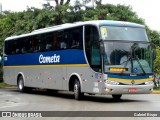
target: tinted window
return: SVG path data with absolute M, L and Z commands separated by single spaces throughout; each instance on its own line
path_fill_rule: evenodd
M 99 40 L 99 36 L 97 28 L 93 26 L 86 26 L 85 29 L 85 49 L 87 58 L 90 65 L 93 70 L 97 72 L 101 72 L 101 60 L 100 53 Z
M 17 39 L 9 40 L 10 41 L 5 41 L 5 54 L 21 54 L 26 53 L 39 52 L 52 51 L 56 50 L 73 49 L 82 49 L 83 47 L 83 27 L 78 27 L 74 28 L 63 30 L 47 33 L 40 34 L 32 36 Z

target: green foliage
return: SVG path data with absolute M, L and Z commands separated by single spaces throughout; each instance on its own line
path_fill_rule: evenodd
M 0 88 L 2 88 L 8 86 L 6 83 L 2 82 L 0 82 Z
M 152 43 L 153 43 L 158 46 L 160 46 L 160 33 L 154 30 L 150 30 L 149 28 L 148 33 L 150 38 Z
M 2 51 L 3 42 L 5 38 L 10 36 L 22 34 L 30 32 L 36 29 L 38 29 L 55 25 L 66 23 L 70 23 L 78 21 L 99 20 L 99 19 L 106 20 L 111 20 L 128 21 L 137 23 L 145 25 L 145 23 L 144 19 L 138 17 L 138 15 L 133 11 L 131 6 L 121 5 L 105 4 L 101 4 L 102 0 L 97 0 L 95 1 L 96 5 L 93 9 L 93 7 L 87 7 L 86 4 L 92 1 L 90 0 L 76 0 L 75 4 L 71 6 L 70 4 L 69 6 L 70 0 L 55 0 L 56 6 L 54 7 L 49 4 L 49 3 L 43 5 L 43 9 L 34 8 L 34 7 L 29 8 L 25 11 L 21 12 L 17 12 L 5 11 L 0 16 L 0 48 Z M 157 45 L 157 57 L 155 61 L 155 69 L 159 74 L 160 65 L 159 60 L 160 62 L 160 33 L 156 31 L 152 30 L 147 27 L 147 30 L 150 37 L 151 41 L 152 42 Z

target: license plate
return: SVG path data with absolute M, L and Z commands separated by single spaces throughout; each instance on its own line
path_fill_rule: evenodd
M 133 93 L 137 92 L 137 89 L 135 88 L 131 88 L 130 87 L 129 92 Z

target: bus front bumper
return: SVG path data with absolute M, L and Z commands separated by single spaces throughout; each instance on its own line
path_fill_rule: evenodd
M 102 94 L 107 94 L 111 95 L 116 94 L 148 94 L 152 92 L 154 85 L 152 84 L 150 85 L 106 85 L 106 86 L 103 91 Z

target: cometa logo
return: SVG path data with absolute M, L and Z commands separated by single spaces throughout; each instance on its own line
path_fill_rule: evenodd
M 53 56 L 43 56 L 42 53 L 39 57 L 39 62 L 40 64 L 49 63 L 59 63 L 60 61 L 60 55 L 53 54 L 55 55 Z

